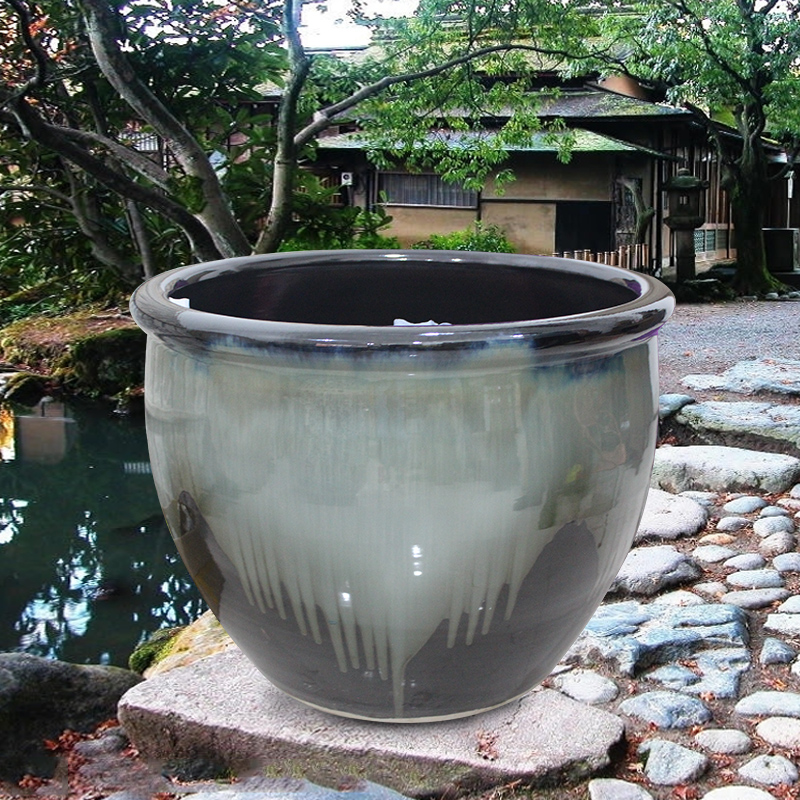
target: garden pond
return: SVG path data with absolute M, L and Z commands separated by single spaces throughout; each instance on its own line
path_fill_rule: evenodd
M 100 663 L 124 666 L 137 643 L 159 628 L 189 624 L 207 608 L 177 554 L 161 512 L 150 471 L 143 419 L 120 418 L 95 407 L 69 407 L 46 399 L 33 409 L 20 411 L 0 406 L 0 652 L 22 652 L 79 663 Z

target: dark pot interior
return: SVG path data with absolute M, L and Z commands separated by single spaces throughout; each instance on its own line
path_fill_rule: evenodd
M 207 275 L 171 291 L 171 298 L 188 298 L 192 309 L 235 317 L 286 322 L 334 325 L 391 326 L 397 317 L 413 322 L 431 321 L 465 325 L 504 323 L 564 316 L 612 308 L 635 300 L 639 293 L 626 285 L 583 274 L 549 268 L 505 266 L 495 264 L 436 262 L 409 259 L 389 263 L 385 261 L 262 267 Z

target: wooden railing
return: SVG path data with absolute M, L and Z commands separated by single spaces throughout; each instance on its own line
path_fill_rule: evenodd
M 650 272 L 651 268 L 649 257 L 649 246 L 645 244 L 624 245 L 613 251 L 597 252 L 589 250 L 582 250 L 554 252 L 553 256 L 601 263 L 641 272 Z

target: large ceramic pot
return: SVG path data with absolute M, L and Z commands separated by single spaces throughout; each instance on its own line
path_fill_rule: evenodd
M 661 283 L 647 276 L 597 264 L 542 257 L 420 251 L 334 251 L 242 258 L 175 269 L 147 281 L 133 296 L 134 319 L 148 334 L 145 398 L 152 470 L 163 510 L 182 557 L 209 604 L 235 642 L 273 684 L 302 702 L 343 716 L 408 722 L 452 718 L 490 709 L 522 695 L 549 673 L 593 614 L 627 554 L 643 509 L 651 473 L 657 425 L 657 332 L 673 309 L 673 297 Z M 422 325 L 393 325 L 400 318 Z

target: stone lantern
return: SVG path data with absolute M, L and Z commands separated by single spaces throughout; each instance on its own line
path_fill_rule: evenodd
M 689 169 L 681 168 L 664 186 L 668 199 L 668 216 L 664 219 L 667 226 L 675 232 L 677 282 L 695 278 L 695 257 L 694 230 L 703 225 L 705 217 L 702 201 L 704 192 L 708 186 L 708 182 L 690 174 Z

